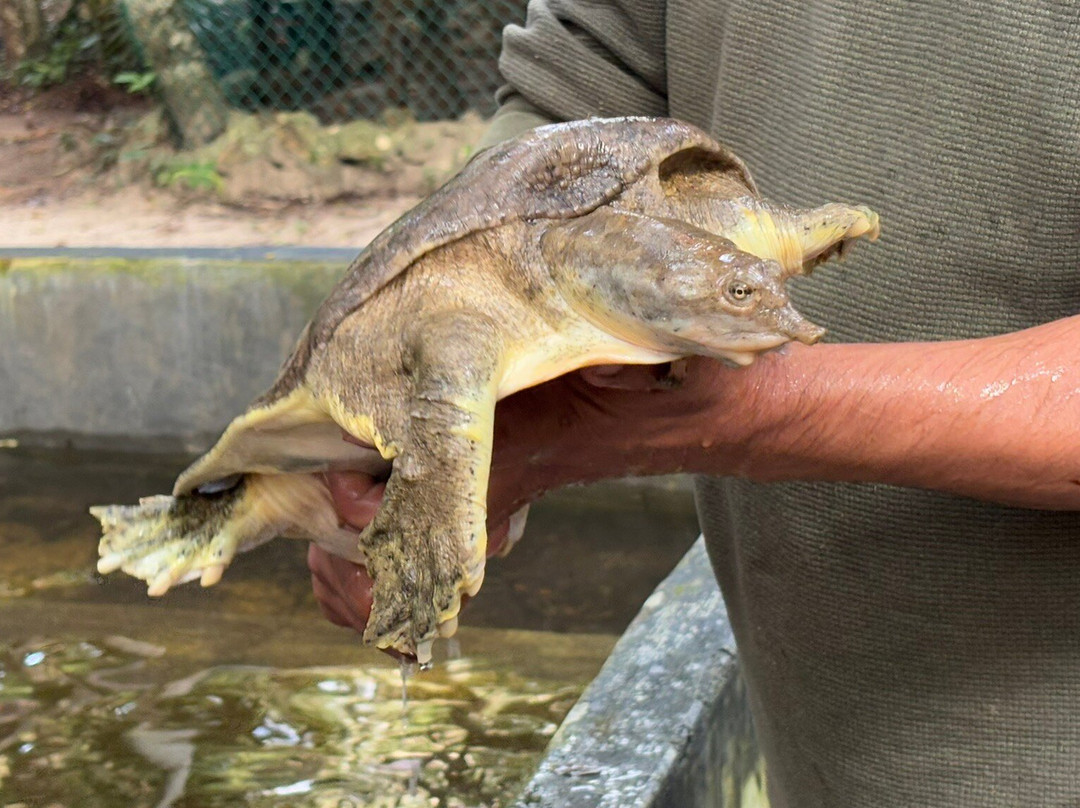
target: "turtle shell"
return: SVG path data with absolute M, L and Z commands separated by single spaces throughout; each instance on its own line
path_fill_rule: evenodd
M 312 353 L 327 343 L 341 321 L 424 254 L 471 234 L 519 220 L 558 219 L 578 217 L 614 200 L 645 177 L 658 175 L 663 164 L 677 157 L 693 155 L 693 163 L 732 172 L 741 186 L 757 192 L 746 168 L 736 156 L 697 127 L 667 118 L 624 117 L 605 119 L 589 119 L 544 126 L 479 153 L 451 180 L 384 230 L 359 255 L 313 317 L 272 388 L 252 406 L 267 406 L 291 392 L 304 377 Z

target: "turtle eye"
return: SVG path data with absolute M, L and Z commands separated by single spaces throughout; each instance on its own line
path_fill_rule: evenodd
M 755 292 L 754 288 L 742 281 L 734 281 L 727 286 L 726 293 L 728 298 L 733 302 L 737 304 L 744 305 L 751 301 Z

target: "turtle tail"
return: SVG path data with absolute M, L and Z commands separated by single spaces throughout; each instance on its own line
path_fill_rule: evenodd
M 156 496 L 142 499 L 134 506 L 113 505 L 92 507 L 89 512 L 100 521 L 104 533 L 99 545 L 98 571 L 105 574 L 119 569 L 148 583 L 148 595 L 161 596 L 176 584 L 199 578 L 203 586 L 215 585 L 236 554 L 271 539 L 288 526 L 273 511 L 259 505 L 261 498 L 249 477 L 241 477 L 230 487 L 210 493 L 195 492 L 178 497 Z

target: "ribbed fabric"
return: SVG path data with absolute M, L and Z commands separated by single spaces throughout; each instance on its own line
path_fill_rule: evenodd
M 589 115 L 671 114 L 707 129 L 745 158 L 766 197 L 803 205 L 844 200 L 869 204 L 882 214 L 883 237 L 793 290 L 800 308 L 841 341 L 910 340 L 976 337 L 1017 329 L 1080 313 L 1080 7 L 1066 3 L 865 2 L 818 0 L 800 2 L 531 0 L 527 27 L 507 29 L 501 66 L 507 81 L 501 137 L 517 125 Z M 708 479 L 699 484 L 699 506 L 709 546 L 730 612 L 768 766 L 773 808 L 963 806 L 1080 806 L 1080 515 L 1016 510 L 930 493 L 879 486 L 800 484 L 763 486 Z

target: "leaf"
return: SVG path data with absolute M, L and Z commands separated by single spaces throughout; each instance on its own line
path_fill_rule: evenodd
M 114 83 L 120 85 L 126 85 L 129 93 L 135 94 L 145 92 L 156 80 L 156 73 L 152 71 L 140 73 L 127 71 L 117 74 L 113 79 Z

